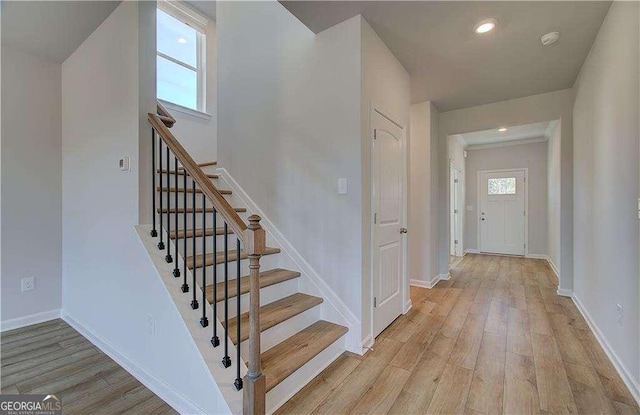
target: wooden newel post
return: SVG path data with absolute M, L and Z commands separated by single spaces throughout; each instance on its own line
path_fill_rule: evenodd
M 248 218 L 249 225 L 245 232 L 247 243 L 245 247 L 249 258 L 250 294 L 249 323 L 249 344 L 248 371 L 244 379 L 243 411 L 244 415 L 261 415 L 265 414 L 266 379 L 261 369 L 260 320 L 259 310 L 260 306 L 260 285 L 259 281 L 260 267 L 260 258 L 265 250 L 265 232 L 258 223 L 262 219 L 257 215 L 252 215 Z

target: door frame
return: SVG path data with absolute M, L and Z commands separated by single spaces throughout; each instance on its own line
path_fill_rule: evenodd
M 451 206 L 451 202 L 452 188 L 451 184 L 453 179 L 451 176 L 451 169 L 455 169 L 457 171 L 459 179 L 458 185 L 460 186 L 457 190 L 456 198 L 460 196 L 459 204 L 463 202 L 465 190 L 464 175 L 463 170 L 450 159 L 449 162 L 449 232 L 450 236 L 449 245 L 449 251 L 455 238 L 451 238 L 451 234 L 450 230 L 452 221 L 456 219 L 456 235 L 459 241 L 458 245 L 455 249 L 457 254 L 464 255 L 464 210 L 462 206 L 458 206 L 458 218 L 455 217 L 453 211 L 453 206 Z
M 529 184 L 528 175 L 528 170 L 527 166 L 522 168 L 501 169 L 485 170 L 477 170 L 477 207 L 476 211 L 477 235 L 477 242 L 478 252 L 482 254 L 481 239 L 481 227 L 480 223 L 481 217 L 481 175 L 487 173 L 499 173 L 517 171 L 524 171 L 524 207 L 525 211 L 524 218 L 525 216 L 524 225 L 524 241 L 525 245 L 523 257 L 528 257 L 529 243 L 528 237 L 529 205 L 529 196 L 528 188 Z
M 408 164 L 407 139 L 406 135 L 407 129 L 399 120 L 399 119 L 371 101 L 369 115 L 369 135 L 368 140 L 369 152 L 370 202 L 370 242 L 369 251 L 370 259 L 369 263 L 370 269 L 369 282 L 370 286 L 369 293 L 370 305 L 369 309 L 370 331 L 370 341 L 366 338 L 366 342 L 371 344 L 375 343 L 374 330 L 374 251 L 375 247 L 374 228 L 374 215 L 375 211 L 373 161 L 374 156 L 373 147 L 374 138 L 373 117 L 377 113 L 390 121 L 402 130 L 402 161 L 403 165 L 402 174 L 402 200 L 403 204 L 402 215 L 402 226 L 407 228 L 408 208 L 407 186 L 408 174 L 407 170 Z M 402 305 L 403 314 L 406 314 L 412 307 L 411 301 L 408 295 L 409 286 L 408 281 L 408 237 L 405 236 L 403 245 L 402 264 L 403 263 L 401 288 L 403 304 Z

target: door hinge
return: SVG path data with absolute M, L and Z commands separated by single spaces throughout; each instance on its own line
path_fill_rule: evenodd
M 377 308 L 377 297 L 374 297 L 374 308 Z
M 377 224 L 377 213 L 374 213 L 374 224 Z
M 377 130 L 374 129 L 374 133 L 373 136 L 374 140 L 377 139 Z
M 458 214 L 458 210 L 456 208 L 454 211 L 454 214 Z
M 459 179 L 454 179 L 454 183 L 458 183 L 459 181 Z
M 458 244 L 458 240 L 455 240 L 454 243 L 455 244 L 457 245 Z
M 523 211 L 523 216 L 526 216 L 526 211 Z

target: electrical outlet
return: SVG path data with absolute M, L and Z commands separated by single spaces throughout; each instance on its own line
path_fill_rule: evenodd
M 21 291 L 24 292 L 31 291 L 35 289 L 35 277 L 26 277 L 21 279 Z
M 623 307 L 621 304 L 617 304 L 616 307 L 616 318 L 618 325 L 622 327 L 623 325 Z
M 155 317 L 151 314 L 147 314 L 147 334 L 151 335 L 155 335 L 156 327 Z

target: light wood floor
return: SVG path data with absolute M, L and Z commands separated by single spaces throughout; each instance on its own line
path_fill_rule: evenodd
M 323 413 L 327 414 L 374 413 L 416 414 L 421 413 L 460 414 L 552 414 L 569 413 L 592 414 L 639 414 L 638 409 L 632 397 L 571 300 L 556 295 L 557 280 L 544 261 L 538 260 L 493 256 L 468 255 L 451 270 L 452 279 L 440 282 L 434 289 L 411 288 L 413 307 L 407 315 L 400 317 L 377 338 L 373 350 L 362 357 L 346 352 L 279 410 L 279 414 Z
M 174 410 L 61 319 L 51 321 L 10 331 L 0 334 L 0 385 L 2 394 L 55 394 L 61 401 L 64 414 L 176 414 Z

